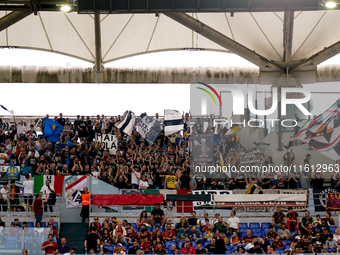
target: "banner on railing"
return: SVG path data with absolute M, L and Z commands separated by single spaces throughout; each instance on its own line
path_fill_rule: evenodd
M 255 207 L 263 206 L 272 207 L 276 205 L 281 207 L 296 206 L 307 206 L 307 199 L 306 194 L 267 194 L 269 195 L 261 194 L 235 194 L 233 195 L 215 195 L 214 200 L 218 208 L 219 207 L 242 207 L 246 206 Z
M 66 204 L 66 208 L 82 207 L 81 197 L 83 189 L 83 188 L 87 186 L 87 176 L 85 175 L 73 175 L 75 176 L 70 176 L 66 178 L 65 179 L 65 184 Z
M 330 193 L 328 194 L 327 203 L 327 212 L 328 210 L 333 211 L 340 211 L 340 193 Z
M 118 145 L 118 141 L 116 136 L 114 135 L 108 134 L 104 134 L 96 133 L 95 136 L 96 141 L 101 143 L 102 147 L 105 150 L 109 150 L 110 152 L 110 154 L 116 155 Z
M 92 203 L 93 205 L 104 206 L 127 205 L 155 205 L 156 203 L 163 204 L 164 204 L 164 199 L 163 195 L 151 194 L 129 194 L 109 195 L 111 194 L 106 195 L 102 195 L 94 194 L 96 195 L 92 195 Z
M 313 189 L 313 197 L 314 201 L 315 211 L 318 212 L 326 211 L 328 194 L 340 192 L 340 189 L 338 188 L 333 188 L 327 187 L 329 188 L 319 189 Z
M 194 190 L 193 193 L 193 195 L 228 195 L 233 194 L 233 191 L 227 190 Z M 193 206 L 196 207 L 212 208 L 214 205 L 215 204 L 214 201 L 213 202 L 211 198 L 211 201 L 197 201 L 193 202 Z
M 20 166 L 0 166 L 0 182 L 7 182 L 10 180 L 19 180 L 20 178 Z

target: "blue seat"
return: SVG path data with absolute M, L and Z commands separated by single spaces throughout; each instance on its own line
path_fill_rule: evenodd
M 252 228 L 260 228 L 260 224 L 258 223 L 249 223 L 249 227 Z
M 137 223 L 131 223 L 131 227 L 132 225 L 134 229 L 136 232 L 138 230 L 137 227 Z
M 21 222 L 18 222 L 19 226 L 21 226 Z M 14 224 L 16 222 L 11 222 L 11 224 Z
M 212 242 L 206 241 L 204 243 L 204 247 L 211 243 Z
M 113 254 L 114 246 L 112 245 L 103 245 L 103 248 L 107 248 L 109 252 L 108 254 Z
M 291 236 L 295 235 L 297 232 L 298 231 L 291 231 Z
M 285 246 L 285 250 L 290 249 L 290 244 L 286 244 Z
M 247 223 L 240 223 L 240 228 L 248 228 L 248 227 Z
M 226 249 L 225 254 L 232 254 L 232 250 L 227 250 Z
M 45 228 L 46 226 L 46 222 L 41 222 L 41 227 Z
M 231 250 L 231 245 L 225 245 L 225 248 L 229 250 Z
M 57 231 L 59 231 L 58 228 L 59 230 L 58 223 L 59 222 L 54 222 L 53 224 L 56 228 Z
M 269 244 L 272 245 L 273 241 L 274 240 L 268 240 Z
M 179 248 L 182 249 L 182 245 L 184 241 L 182 240 L 177 242 Z
M 277 249 L 275 250 L 278 254 L 282 254 L 285 253 L 285 250 L 283 249 Z
M 261 222 L 261 227 L 264 228 L 269 228 L 270 225 L 273 225 L 269 222 L 263 222 L 262 224 Z
M 290 246 L 291 241 L 289 240 L 282 240 L 283 244 L 285 245 L 289 244 Z
M 237 250 L 237 246 L 234 245 L 232 249 L 232 252 L 236 252 Z
M 34 222 L 27 222 L 27 227 L 32 228 L 30 227 L 34 227 Z

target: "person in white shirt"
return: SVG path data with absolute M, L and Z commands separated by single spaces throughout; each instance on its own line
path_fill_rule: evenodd
M 240 226 L 240 222 L 238 217 L 236 217 L 236 212 L 232 210 L 230 213 L 231 218 L 228 219 L 227 224 L 227 231 L 231 237 L 232 235 L 232 234 L 235 230 L 238 234 L 239 232 Z
M 142 175 L 140 180 L 139 178 L 139 189 L 148 189 L 149 185 L 147 179 L 146 181 L 146 177 L 147 176 L 143 175 Z
M 40 192 L 42 195 L 42 199 L 45 200 L 46 200 L 47 198 L 48 202 L 44 204 L 44 212 L 47 212 L 47 206 L 49 205 L 50 212 L 53 212 L 53 208 L 52 205 L 53 205 L 49 198 L 50 198 L 50 194 L 55 192 L 55 191 L 52 185 L 50 185 L 50 180 L 46 180 L 46 185 L 45 185 L 41 188 Z
M 134 189 L 138 189 L 139 187 L 139 183 L 140 175 L 142 175 L 138 172 L 138 168 L 133 166 L 132 167 L 131 182 L 131 188 Z
M 23 121 L 22 119 L 20 122 L 20 124 L 18 124 L 15 122 L 17 129 L 17 134 L 19 138 L 21 134 L 26 134 L 26 130 L 27 131 Z
M 4 185 L 3 183 L 3 188 L 1 188 L 0 193 L 0 205 L 2 205 L 2 208 L 1 208 L 3 212 L 7 212 L 7 206 L 8 196 L 9 192 L 7 188 L 8 188 L 8 184 L 6 182 Z
M 34 182 L 32 179 L 30 174 L 25 176 L 26 178 L 27 179 L 23 182 L 24 196 L 25 202 L 27 206 L 28 210 L 32 212 L 33 210 L 33 192 Z

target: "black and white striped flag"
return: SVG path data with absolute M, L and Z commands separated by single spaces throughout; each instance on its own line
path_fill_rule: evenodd
M 168 136 L 174 133 L 176 133 L 182 130 L 183 130 L 184 126 L 183 120 L 180 112 L 176 110 L 164 110 L 164 123 L 165 127 L 164 128 L 165 136 Z
M 135 115 L 132 111 L 126 110 L 128 111 L 125 111 L 123 116 L 121 120 L 117 123 L 115 125 L 120 131 L 125 133 L 126 134 L 130 136 L 134 128 L 135 124 Z
M 0 104 L 0 107 L 7 111 L 13 115 L 14 113 L 14 111 L 12 110 L 8 110 L 7 108 Z

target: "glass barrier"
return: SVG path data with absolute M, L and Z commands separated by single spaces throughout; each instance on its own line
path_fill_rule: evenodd
M 35 227 L 26 227 L 24 228 L 19 226 L 15 226 L 5 227 L 0 226 L 0 254 L 21 254 L 22 249 L 27 249 L 28 254 L 42 254 L 41 247 L 44 241 L 48 240 L 48 236 L 51 232 L 51 228 Z M 56 237 L 54 237 L 54 241 L 57 241 Z

